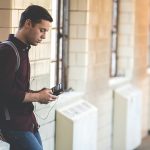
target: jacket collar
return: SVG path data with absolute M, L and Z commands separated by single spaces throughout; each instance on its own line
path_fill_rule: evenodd
M 14 34 L 10 34 L 8 38 L 8 40 L 13 42 L 18 49 L 18 50 L 27 51 L 28 52 L 31 47 L 31 46 L 24 43 L 14 36 Z

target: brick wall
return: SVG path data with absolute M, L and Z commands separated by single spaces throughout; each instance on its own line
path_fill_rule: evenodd
M 69 86 L 74 88 L 75 90 L 80 91 L 84 91 L 86 83 L 85 82 L 87 78 L 87 59 L 88 55 L 87 46 L 87 0 L 79 1 L 81 0 L 71 0 L 70 3 L 70 19 L 69 23 L 70 29 L 69 28 L 70 33 L 69 38 L 69 78 Z

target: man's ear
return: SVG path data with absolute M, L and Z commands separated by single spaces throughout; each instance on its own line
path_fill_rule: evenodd
M 30 19 L 28 19 L 25 21 L 25 25 L 24 23 L 25 28 L 27 28 L 32 27 L 32 23 Z

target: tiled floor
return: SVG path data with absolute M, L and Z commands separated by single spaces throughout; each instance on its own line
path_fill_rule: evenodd
M 142 144 L 135 150 L 150 150 L 150 136 L 148 136 L 142 140 Z

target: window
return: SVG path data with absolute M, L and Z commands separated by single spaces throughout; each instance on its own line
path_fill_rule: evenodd
M 112 21 L 112 27 L 111 42 L 111 59 L 110 72 L 110 76 L 113 77 L 117 76 L 117 66 L 118 68 L 117 63 L 117 50 L 118 42 L 117 44 L 118 40 L 118 24 L 119 16 L 118 18 L 119 4 L 119 0 L 113 0 L 113 6 Z
M 52 87 L 53 86 L 61 82 L 62 84 L 63 82 L 65 89 L 67 86 L 67 75 L 68 55 L 68 9 L 69 3 L 68 5 L 68 0 L 59 0 L 57 1 L 52 1 L 52 14 L 54 21 L 52 25 L 51 46 L 51 77 L 50 82 Z

